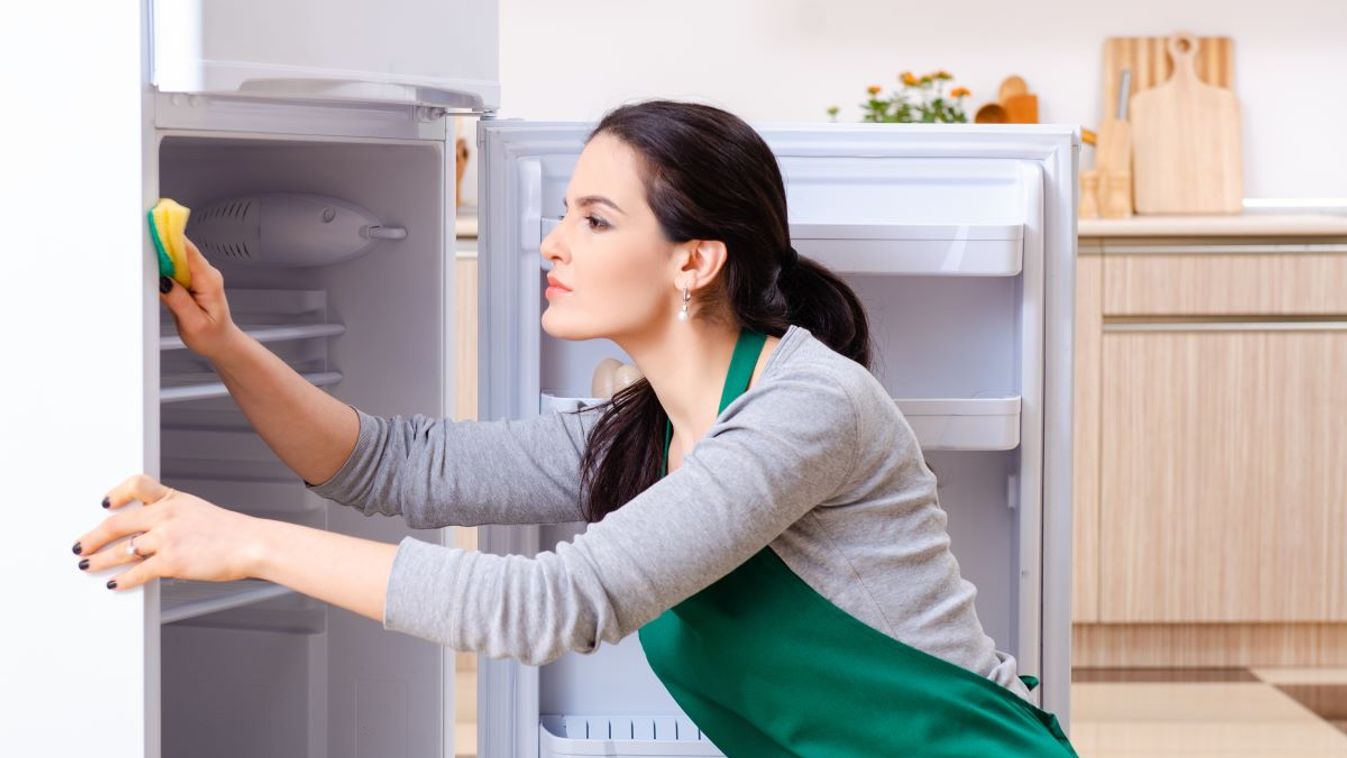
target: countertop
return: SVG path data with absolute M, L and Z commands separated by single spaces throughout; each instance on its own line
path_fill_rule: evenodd
M 1123 219 L 1078 219 L 1077 224 L 1077 238 L 1220 236 L 1218 237 L 1291 237 L 1308 236 L 1347 237 L 1347 216 L 1324 213 L 1245 213 L 1222 215 L 1171 215 L 1135 216 Z

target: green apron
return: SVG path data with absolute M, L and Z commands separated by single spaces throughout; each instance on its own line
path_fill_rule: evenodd
M 896 640 L 850 615 L 806 584 L 767 546 L 734 570 L 640 628 L 639 637 L 650 666 L 686 714 L 716 746 L 730 758 L 919 756 L 924 757 L 1077 756 L 1055 717 L 988 678 Z M 737 340 L 720 403 L 720 411 L 746 390 L 767 335 L 744 329 Z M 671 421 L 666 429 L 663 473 L 667 474 L 667 456 L 672 433 Z M 1030 675 L 1019 676 L 1031 690 L 1039 681 Z

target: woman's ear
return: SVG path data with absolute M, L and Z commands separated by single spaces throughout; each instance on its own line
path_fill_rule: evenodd
M 722 241 L 714 240 L 696 240 L 689 243 L 688 253 L 680 270 L 686 276 L 691 274 L 691 288 L 698 289 L 714 280 L 726 262 L 728 250 Z

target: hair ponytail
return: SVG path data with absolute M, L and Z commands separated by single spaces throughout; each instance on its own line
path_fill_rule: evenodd
M 862 303 L 852 289 L 828 268 L 811 259 L 801 256 L 791 246 L 788 251 L 796 260 L 782 269 L 778 284 L 786 304 L 788 321 L 806 328 L 816 337 L 836 351 L 867 367 L 871 368 L 871 349 L 867 316 Z
M 799 325 L 837 352 L 871 369 L 869 324 L 861 301 L 846 283 L 820 263 L 798 255 L 789 238 L 784 185 L 777 160 L 761 136 L 739 117 L 709 105 L 656 100 L 618 107 L 606 115 L 589 135 L 611 134 L 640 155 L 647 201 L 668 240 L 715 239 L 724 241 L 729 253 L 713 292 L 698 297 L 716 297 L 741 325 L 779 338 L 791 324 Z M 648 381 L 641 379 L 616 393 L 592 430 L 580 465 L 585 518 L 596 522 L 653 484 L 660 476 L 666 415 Z

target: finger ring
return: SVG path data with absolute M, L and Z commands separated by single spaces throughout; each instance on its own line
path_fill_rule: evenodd
M 132 535 L 130 539 L 127 544 L 126 551 L 127 555 L 133 555 L 139 557 L 141 557 L 137 550 L 134 542 L 136 535 Z

